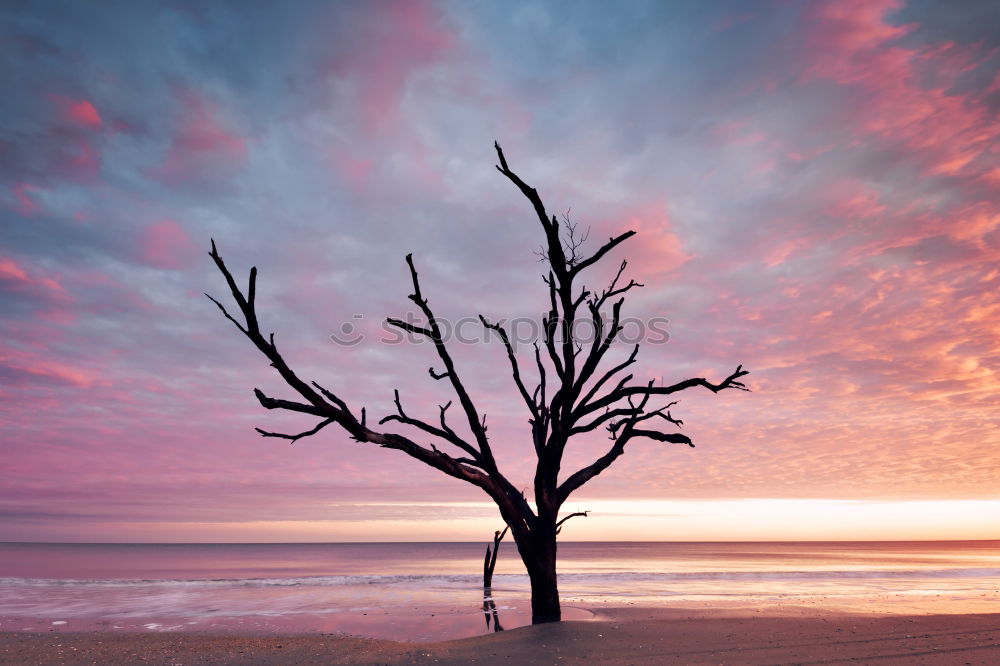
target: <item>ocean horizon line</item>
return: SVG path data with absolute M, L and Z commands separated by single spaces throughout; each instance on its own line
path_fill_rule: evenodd
M 0 540 L 0 545 L 157 545 L 220 545 L 264 546 L 269 545 L 360 545 L 364 544 L 395 545 L 411 545 L 470 544 L 491 543 L 490 539 L 478 540 L 438 540 L 402 541 L 381 540 L 373 541 L 26 541 L 20 540 L 14 541 Z M 560 544 L 578 543 L 583 544 L 825 544 L 875 544 L 966 543 L 1000 543 L 1000 537 L 993 539 L 800 539 L 791 540 L 787 539 L 677 540 L 559 540 Z M 507 542 L 513 544 L 513 539 Z

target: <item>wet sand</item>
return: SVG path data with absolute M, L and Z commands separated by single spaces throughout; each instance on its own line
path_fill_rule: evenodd
M 132 633 L 90 632 L 0 633 L 0 663 L 7 664 L 352 664 L 773 664 L 950 664 L 993 665 L 1000 663 L 1000 614 L 876 615 L 822 613 L 805 609 L 785 609 L 780 616 L 757 610 L 700 611 L 671 609 L 601 608 L 596 619 L 522 628 L 471 638 L 430 643 L 398 642 L 328 634 L 288 635 L 209 635 L 193 633 Z

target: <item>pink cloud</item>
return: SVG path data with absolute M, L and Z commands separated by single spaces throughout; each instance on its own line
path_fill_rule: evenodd
M 824 211 L 828 216 L 849 220 L 857 220 L 877 217 L 886 213 L 889 208 L 880 202 L 878 193 L 868 185 L 858 182 L 850 182 L 837 185 L 832 189 L 831 196 L 832 202 Z
M 85 370 L 55 361 L 37 359 L 19 358 L 0 352 L 0 365 L 7 369 L 19 372 L 30 377 L 44 379 L 81 388 L 89 388 L 100 382 L 99 378 Z
M 681 266 L 692 258 L 684 251 L 681 239 L 672 230 L 672 226 L 666 211 L 666 203 L 661 201 L 647 204 L 625 211 L 617 216 L 617 221 L 614 227 L 619 233 L 630 229 L 636 231 L 636 236 L 625 243 L 624 255 L 628 257 L 632 274 L 639 282 L 655 281 L 659 277 Z
M 246 139 L 225 125 L 223 110 L 214 102 L 193 90 L 184 90 L 177 94 L 182 106 L 181 121 L 163 161 L 159 166 L 146 170 L 147 175 L 168 184 L 207 182 L 216 182 L 227 177 L 244 165 L 247 159 L 248 149 Z
M 329 162 L 335 178 L 358 190 L 366 190 L 377 175 L 386 170 L 404 171 L 421 188 L 443 193 L 448 189 L 436 166 L 439 158 L 415 129 L 412 118 L 405 111 L 409 87 L 418 76 L 455 54 L 458 37 L 432 3 L 417 0 L 412 2 L 391 1 L 364 5 L 364 11 L 352 18 L 352 37 L 335 42 L 320 65 L 320 76 L 334 81 L 343 94 L 323 102 L 358 130 L 329 147 Z M 435 80 L 430 86 L 449 85 L 448 94 L 457 94 L 452 88 L 461 86 L 460 82 L 449 79 L 447 85 Z M 392 153 L 393 159 L 373 161 L 371 155 Z
M 142 262 L 152 267 L 171 270 L 180 268 L 189 264 L 193 259 L 196 252 L 195 245 L 181 225 L 174 220 L 166 219 L 157 222 L 145 229 L 140 237 L 139 244 L 139 257 Z
M 0 280 L 10 281 L 29 282 L 28 274 L 15 262 L 8 258 L 0 258 Z
M 369 5 L 373 13 L 356 26 L 362 41 L 375 47 L 344 50 L 334 55 L 329 67 L 334 76 L 350 78 L 357 87 L 358 116 L 367 133 L 383 131 L 397 119 L 406 85 L 415 71 L 439 60 L 455 44 L 455 35 L 442 25 L 438 12 L 430 3 L 422 1 L 394 1 Z
M 87 100 L 76 100 L 58 95 L 49 96 L 59 109 L 62 120 L 68 123 L 91 129 L 96 129 L 102 127 L 102 118 L 92 103 Z
M 11 185 L 10 190 L 14 199 L 13 209 L 20 215 L 25 216 L 32 216 L 38 213 L 42 210 L 40 205 L 31 198 L 30 193 L 40 191 L 38 187 L 28 183 L 21 182 Z
M 952 88 L 959 76 L 978 67 L 988 54 L 977 45 L 964 47 L 949 43 L 918 47 L 904 46 L 898 40 L 917 27 L 892 25 L 887 17 L 902 4 L 895 0 L 869 2 L 859 0 L 852 2 L 823 2 L 810 5 L 810 22 L 806 25 L 807 41 L 811 48 L 806 55 L 805 78 L 827 80 L 852 88 L 858 93 L 850 118 L 860 135 L 874 135 L 905 146 L 930 175 L 987 177 L 990 151 L 993 139 L 1000 133 L 1000 122 L 987 103 L 985 93 L 953 93 Z
M 101 169 L 101 159 L 97 152 L 86 138 L 78 138 L 70 141 L 57 167 L 65 176 L 82 181 L 92 181 L 96 179 Z
M 912 26 L 901 26 L 889 24 L 885 19 L 887 15 L 903 7 L 904 3 L 900 0 L 842 0 L 812 3 L 809 7 L 815 28 L 808 33 L 808 43 L 816 53 L 834 54 L 853 53 L 867 53 L 867 49 L 875 49 L 890 41 L 900 38 L 912 30 Z M 835 63 L 832 58 L 813 65 L 814 69 L 822 69 L 840 71 L 842 76 L 851 71 L 850 66 L 857 63 Z M 834 70 L 839 65 L 846 69 Z
M 40 142 L 33 148 L 42 154 L 49 175 L 89 184 L 97 180 L 102 166 L 102 160 L 95 142 L 100 141 L 100 135 L 97 131 L 103 127 L 103 120 L 94 105 L 87 100 L 72 99 L 64 96 L 53 94 L 47 97 L 57 108 L 57 117 L 48 130 L 46 140 Z
M 333 165 L 336 172 L 351 185 L 354 190 L 362 190 L 367 186 L 374 162 L 371 158 L 357 157 L 345 151 L 335 151 L 333 158 Z
M 0 283 L 17 284 L 25 286 L 37 286 L 42 287 L 54 294 L 64 295 L 65 291 L 62 285 L 55 279 L 48 277 L 31 277 L 27 271 L 20 265 L 12 259 L 4 257 L 0 257 Z
M 992 202 L 984 201 L 972 204 L 954 212 L 950 217 L 949 223 L 945 228 L 950 237 L 956 240 L 971 242 L 983 251 L 988 251 L 986 235 L 1000 229 L 1000 212 Z
M 94 106 L 88 101 L 84 100 L 71 105 L 67 110 L 67 117 L 73 121 L 81 125 L 93 128 L 97 128 L 101 126 L 102 122 L 101 118 Z
M 762 260 L 765 266 L 771 268 L 781 264 L 800 251 L 812 247 L 814 243 L 813 239 L 803 238 L 797 238 L 792 240 L 781 240 L 769 250 L 764 251 Z
M 69 306 L 75 302 L 58 279 L 37 268 L 28 267 L 8 257 L 0 257 L 0 290 L 30 309 L 32 316 L 37 320 L 63 325 L 75 322 L 77 318 L 76 314 Z M 15 337 L 12 323 L 7 328 L 7 336 Z

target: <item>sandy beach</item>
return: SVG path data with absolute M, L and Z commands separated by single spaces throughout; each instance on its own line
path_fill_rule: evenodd
M 339 635 L 211 635 L 188 633 L 4 633 L 0 634 L 0 664 L 97 664 L 120 663 L 169 664 L 563 664 L 591 663 L 610 664 L 953 664 L 992 665 L 1000 662 L 1000 614 L 898 615 L 839 614 L 790 609 L 779 615 L 756 610 L 699 611 L 670 609 L 600 609 L 595 620 L 526 627 L 478 637 L 430 643 L 398 642 Z

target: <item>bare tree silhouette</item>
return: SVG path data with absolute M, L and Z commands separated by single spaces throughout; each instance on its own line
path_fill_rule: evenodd
M 506 525 L 502 531 L 499 530 L 495 531 L 492 548 L 487 545 L 484 561 L 484 574 L 483 581 L 484 591 L 489 591 L 492 587 L 492 580 L 497 560 L 499 550 L 499 546 L 510 527 Z
M 492 596 L 492 580 L 497 560 L 500 544 L 510 528 L 506 525 L 502 531 L 498 530 L 494 534 L 492 546 L 487 545 L 484 561 L 483 590 L 483 610 L 488 631 L 492 619 L 494 632 L 504 631 L 499 619 L 498 609 Z
M 560 508 L 573 492 L 606 469 L 624 453 L 627 443 L 639 439 L 695 446 L 688 437 L 674 430 L 683 424 L 668 411 L 674 402 L 654 408 L 649 400 L 699 386 L 716 393 L 729 388 L 748 390 L 739 379 L 749 373 L 740 366 L 719 383 L 693 377 L 670 385 L 632 384 L 633 374 L 623 374 L 636 360 L 640 346 L 636 344 L 627 359 L 603 370 L 606 355 L 621 330 L 621 310 L 626 292 L 643 285 L 633 280 L 621 283 L 628 262 L 623 261 L 610 285 L 599 292 L 573 285 L 577 279 L 635 233 L 631 230 L 609 239 L 592 254 L 584 257 L 576 228 L 549 215 L 537 191 L 511 171 L 499 144 L 495 144 L 499 164 L 496 168 L 529 200 L 546 236 L 541 256 L 547 264 L 548 313 L 543 317 L 542 345 L 533 346 L 538 381 L 530 391 L 523 377 L 515 351 L 504 328 L 480 316 L 483 326 L 496 332 L 504 346 L 516 388 L 530 415 L 531 436 L 537 458 L 534 480 L 534 505 L 501 473 L 488 437 L 486 424 L 461 379 L 442 332 L 421 287 L 412 255 L 406 256 L 414 292 L 408 296 L 426 319 L 424 326 L 389 317 L 388 324 L 432 342 L 443 370 L 428 369 L 432 378 L 449 382 L 471 436 L 462 436 L 447 422 L 446 413 L 451 403 L 440 407 L 436 424 L 405 413 L 397 389 L 394 396 L 396 413 L 379 420 L 379 426 L 393 421 L 419 431 L 435 443 L 419 444 L 414 438 L 375 429 L 367 421 L 365 408 L 355 411 L 337 394 L 312 381 L 306 381 L 288 366 L 276 346 L 273 333 L 266 335 L 259 328 L 255 302 L 257 269 L 252 266 L 245 292 L 236 282 L 213 243 L 210 255 L 223 275 L 244 321 L 236 320 L 221 303 L 207 294 L 224 315 L 256 346 L 299 398 L 292 400 L 270 397 L 257 388 L 254 392 L 262 407 L 308 414 L 321 420 L 311 429 L 294 435 L 256 429 L 262 436 L 298 440 L 335 423 L 353 439 L 402 452 L 450 476 L 480 487 L 497 505 L 502 518 L 509 527 L 530 579 L 533 624 L 561 620 L 556 569 L 557 535 L 568 517 L 559 518 Z M 569 439 L 605 427 L 612 443 L 605 454 L 560 481 L 560 465 Z M 593 323 L 593 341 L 582 341 L 575 336 L 574 323 L 581 314 Z M 650 428 L 652 422 L 667 427 L 667 431 Z M 455 451 L 444 451 L 437 445 L 445 445 Z

